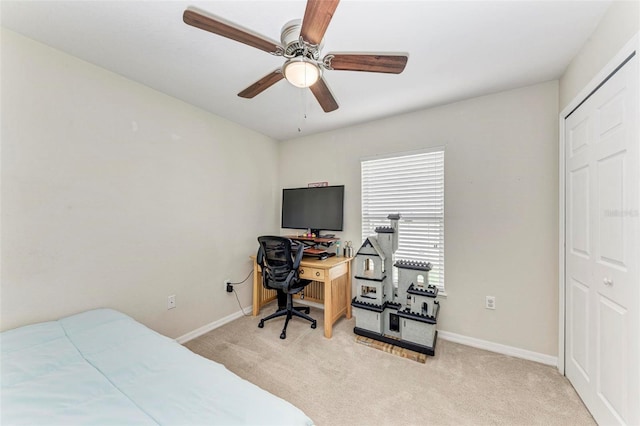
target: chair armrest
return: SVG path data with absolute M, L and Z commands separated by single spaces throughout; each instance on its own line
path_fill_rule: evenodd
M 257 255 L 256 259 L 258 266 L 259 264 L 262 269 L 264 266 L 264 251 L 262 245 L 260 245 Z
M 289 273 L 284 283 L 283 289 L 282 289 L 285 293 L 289 293 L 291 289 L 292 286 L 298 282 L 297 274 L 297 270 L 293 269 Z
M 293 263 L 293 267 L 296 271 L 298 269 L 304 253 L 304 244 L 302 243 L 296 243 L 300 246 L 296 254 L 296 256 Z

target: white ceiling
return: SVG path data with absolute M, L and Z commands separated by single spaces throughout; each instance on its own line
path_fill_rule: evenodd
M 2 26 L 136 81 L 278 140 L 284 140 L 472 97 L 559 78 L 570 61 L 589 37 L 610 4 L 606 1 L 341 1 L 326 33 L 322 55 L 331 52 L 403 52 L 409 55 L 407 67 L 401 75 L 326 70 L 325 77 L 340 107 L 336 112 L 324 113 L 309 90 L 296 88 L 283 80 L 253 99 L 238 98 L 237 93 L 282 64 L 284 60 L 262 51 L 187 25 L 182 22 L 182 11 L 190 6 L 224 18 L 274 40 L 280 40 L 280 27 L 290 20 L 303 18 L 305 0 L 279 1 L 15 1 L 1 0 Z

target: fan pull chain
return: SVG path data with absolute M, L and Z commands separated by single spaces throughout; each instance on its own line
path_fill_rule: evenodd
M 303 123 L 306 123 L 307 116 L 306 107 L 306 101 L 307 91 L 301 88 L 300 93 L 300 100 L 302 108 L 302 117 L 300 121 L 299 120 L 298 132 L 301 133 L 302 131 Z

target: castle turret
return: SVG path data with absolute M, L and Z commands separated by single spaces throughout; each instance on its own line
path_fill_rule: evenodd
M 393 252 L 397 251 L 398 247 L 398 242 L 399 234 L 398 230 L 399 224 L 399 220 L 402 216 L 398 213 L 394 214 L 390 214 L 387 218 L 391 221 L 390 222 L 391 227 L 394 231 L 392 239 L 392 252 Z
M 381 249 L 385 254 L 383 267 L 386 274 L 388 275 L 389 279 L 384 282 L 384 293 L 387 297 L 387 301 L 394 301 L 394 288 L 392 278 L 392 269 L 394 261 L 393 244 L 393 238 L 397 239 L 397 235 L 394 229 L 388 226 L 381 226 L 374 229 L 377 234 L 376 239 Z
M 428 273 L 432 268 L 432 264 L 428 262 L 423 262 L 403 260 L 399 260 L 393 265 L 398 268 L 398 302 L 403 303 L 407 302 L 409 290 L 411 288 L 422 290 L 428 288 Z

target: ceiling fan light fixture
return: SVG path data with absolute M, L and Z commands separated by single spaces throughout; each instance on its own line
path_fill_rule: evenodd
M 300 88 L 306 88 L 311 86 L 317 82 L 321 75 L 321 70 L 318 65 L 302 57 L 299 57 L 288 60 L 283 67 L 283 73 L 286 79 L 293 85 Z

